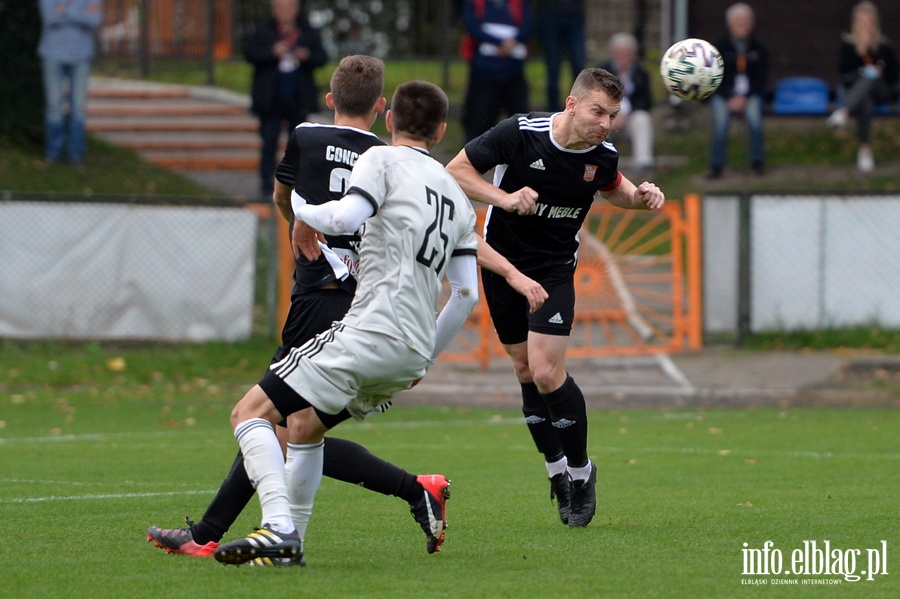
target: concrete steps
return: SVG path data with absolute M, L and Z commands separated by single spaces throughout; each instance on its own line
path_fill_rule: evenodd
M 203 131 L 183 132 L 174 136 L 172 132 L 155 130 L 143 131 L 121 130 L 110 129 L 104 133 L 104 137 L 112 143 L 133 149 L 139 152 L 150 151 L 171 151 L 188 150 L 192 152 L 200 152 L 213 150 L 240 149 L 258 151 L 261 145 L 261 141 L 255 132 L 217 132 Z
M 121 116 L 100 116 L 94 117 L 88 116 L 87 126 L 89 130 L 100 133 L 133 132 L 152 133 L 156 132 L 177 133 L 194 133 L 198 132 L 211 133 L 256 132 L 258 128 L 257 119 L 247 116 L 236 116 L 228 118 L 212 115 L 193 116 L 139 115 L 122 114 Z
M 214 88 L 194 87 L 95 77 L 91 79 L 87 109 L 87 129 L 111 143 L 133 149 L 149 162 L 162 167 L 192 171 L 219 171 L 238 170 L 252 172 L 258 168 L 260 142 L 258 134 L 258 121 L 249 111 L 249 97 Z

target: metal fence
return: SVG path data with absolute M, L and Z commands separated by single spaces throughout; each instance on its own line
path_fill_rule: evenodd
M 270 0 L 104 0 L 104 22 L 98 34 L 100 61 L 106 68 L 144 77 L 155 71 L 202 67 L 206 69 L 208 84 L 215 84 L 214 64 L 216 60 L 241 57 L 244 40 L 256 26 L 271 15 Z M 332 57 L 359 52 L 394 59 L 417 57 L 435 58 L 455 55 L 457 40 L 462 31 L 459 1 L 407 0 L 384 1 L 380 0 L 304 0 L 300 6 L 312 25 L 321 31 L 324 44 Z
M 806 195 L 765 193 L 705 196 L 703 204 L 704 328 L 707 333 L 735 334 L 739 341 L 754 333 L 772 331 L 812 331 L 869 326 L 900 328 L 900 305 L 896 300 L 900 268 L 900 240 L 896 233 L 900 223 L 900 198 L 897 194 L 869 195 Z
M 249 208 L 231 201 L 190 198 L 67 197 L 5 192 L 0 199 L 0 337 L 117 340 L 153 340 L 174 341 L 237 340 L 259 335 L 275 338 L 277 330 L 276 297 L 277 272 L 275 212 L 269 206 Z

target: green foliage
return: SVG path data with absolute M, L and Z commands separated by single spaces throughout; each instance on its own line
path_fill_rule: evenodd
M 826 329 L 818 331 L 807 331 L 756 333 L 748 338 L 746 346 L 753 349 L 780 350 L 813 349 L 812 350 L 847 348 L 874 350 L 900 355 L 900 330 L 884 329 L 878 326 L 842 329 Z
M 48 165 L 43 161 L 41 147 L 29 147 L 25 148 L 0 135 L 0 190 L 19 192 L 91 195 L 123 195 L 211 196 L 210 191 L 174 171 L 160 168 L 143 161 L 135 152 L 114 146 L 90 136 L 88 140 L 88 154 L 90 158 L 83 169 L 75 169 L 64 163 Z
M 37 1 L 0 0 L 0 60 L 3 76 L 0 86 L 0 138 L 6 138 L 15 144 L 36 147 L 42 142 L 43 128 L 43 90 L 41 65 L 37 53 L 41 27 Z

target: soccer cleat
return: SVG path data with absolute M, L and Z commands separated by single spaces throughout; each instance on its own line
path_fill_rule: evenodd
M 164 529 L 152 526 L 147 529 L 147 541 L 153 542 L 155 546 L 163 549 L 169 554 L 179 554 L 200 557 L 207 557 L 212 556 L 220 544 L 212 540 L 201 546 L 194 541 L 193 530 L 194 523 L 189 517 L 185 516 L 186 528 Z
M 596 478 L 597 470 L 596 466 L 592 462 L 591 467 L 591 474 L 587 480 L 570 480 L 571 494 L 571 504 L 568 525 L 571 527 L 585 527 L 591 522 L 596 510 Z
M 297 566 L 302 567 L 306 566 L 306 559 L 302 556 L 291 558 L 279 558 L 263 557 L 255 558 L 245 563 L 247 566 L 256 567 L 276 567 Z
M 450 495 L 449 489 L 450 481 L 442 475 L 417 475 L 417 480 L 425 489 L 422 499 L 410 505 L 410 511 L 416 521 L 420 524 L 427 538 L 426 550 L 430 554 L 439 552 L 445 539 L 444 530 L 447 526 L 446 515 L 446 501 Z
M 563 472 L 550 478 L 550 498 L 551 502 L 556 501 L 560 519 L 563 524 L 568 524 L 570 515 L 571 499 L 571 491 L 570 482 L 567 473 Z
M 247 537 L 221 545 L 214 553 L 216 560 L 224 564 L 240 565 L 254 560 L 258 558 L 291 558 L 299 563 L 303 558 L 301 541 L 297 532 L 283 533 L 274 531 L 265 526 L 254 530 Z

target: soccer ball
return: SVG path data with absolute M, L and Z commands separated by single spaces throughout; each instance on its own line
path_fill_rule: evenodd
M 710 96 L 720 86 L 723 76 L 724 64 L 720 52 L 710 43 L 702 39 L 690 38 L 675 43 L 665 52 L 661 60 L 660 69 L 664 84 L 668 91 L 679 98 L 691 101 L 702 100 Z

